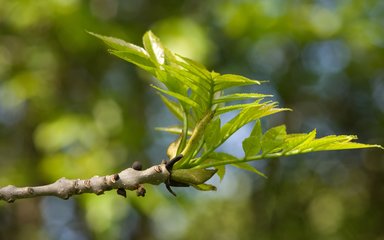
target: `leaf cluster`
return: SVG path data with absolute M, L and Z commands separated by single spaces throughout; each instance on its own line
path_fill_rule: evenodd
M 203 169 L 214 167 L 218 170 L 217 174 L 222 178 L 225 173 L 225 166 L 230 165 L 264 175 L 246 162 L 262 159 L 319 151 L 374 147 L 381 146 L 351 142 L 356 136 L 329 136 L 321 138 L 316 138 L 316 130 L 306 134 L 287 134 L 284 125 L 272 128 L 262 133 L 260 118 L 290 109 L 276 107 L 278 103 L 267 99 L 272 96 L 256 93 L 226 93 L 229 88 L 250 85 L 258 85 L 262 82 L 233 74 L 222 74 L 207 70 L 204 66 L 190 59 L 172 52 L 164 46 L 152 32 L 148 31 L 143 37 L 143 47 L 138 46 L 113 37 L 90 33 L 103 41 L 110 47 L 109 52 L 114 55 L 133 64 L 151 74 L 158 80 L 158 84 L 152 86 L 157 92 L 160 98 L 170 111 L 179 121 L 179 125 L 158 128 L 158 130 L 178 135 L 176 141 L 170 144 L 166 154 L 171 158 L 179 154 L 185 156 L 173 167 L 177 170 L 189 169 L 193 178 L 193 185 L 197 186 L 207 181 L 206 176 L 198 180 L 199 176 L 197 169 Z M 215 150 L 238 130 L 249 122 L 255 122 L 254 128 L 248 137 L 243 140 L 244 158 L 239 159 L 226 153 L 219 152 Z M 236 110 L 235 116 L 226 123 L 221 123 L 221 115 Z M 212 189 L 203 185 L 202 189 Z M 184 170 L 180 176 L 187 174 Z M 185 182 L 185 179 L 179 179 Z

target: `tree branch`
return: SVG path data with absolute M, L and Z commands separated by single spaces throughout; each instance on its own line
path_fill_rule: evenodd
M 142 171 L 132 168 L 128 168 L 117 174 L 102 176 L 95 176 L 89 179 L 82 180 L 78 179 L 73 180 L 62 178 L 51 184 L 41 186 L 29 187 L 17 187 L 10 185 L 0 188 L 0 199 L 11 203 L 18 199 L 27 198 L 31 198 L 41 196 L 55 196 L 63 199 L 67 199 L 73 195 L 77 195 L 85 193 L 94 193 L 98 195 L 102 194 L 106 191 L 114 189 L 118 189 L 118 194 L 124 196 L 125 196 L 125 190 L 136 190 L 138 196 L 145 196 L 145 190 L 143 186 L 144 183 L 158 185 L 167 181 L 170 176 L 170 172 L 167 170 L 165 162 L 161 164 L 153 166 L 147 169 Z

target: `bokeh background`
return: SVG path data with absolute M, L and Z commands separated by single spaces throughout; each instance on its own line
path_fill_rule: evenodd
M 270 80 L 261 86 L 244 88 L 239 90 L 274 94 L 281 107 L 293 108 L 294 112 L 280 113 L 263 121 L 265 129 L 285 122 L 289 132 L 307 132 L 316 127 L 320 136 L 331 134 L 357 134 L 361 142 L 384 144 L 384 2 L 380 0 L 323 0 L 303 1 L 266 0 L 166 1 L 134 0 L 47 0 L 43 1 L 21 0 L 0 0 L 0 186 L 11 184 L 20 186 L 46 184 L 64 176 L 70 178 L 88 178 L 94 175 L 111 174 L 131 165 L 134 160 L 141 160 L 146 167 L 165 158 L 166 147 L 174 137 L 152 130 L 157 126 L 166 126 L 175 122 L 148 85 L 151 80 L 147 75 L 130 64 L 108 54 L 100 41 L 87 34 L 85 30 L 118 37 L 141 45 L 141 36 L 150 28 L 172 50 L 201 62 L 216 72 L 241 74 L 250 78 Z M 383 151 L 371 149 L 319 153 L 257 162 L 256 166 L 268 175 L 268 179 L 229 167 L 222 183 L 216 178 L 211 181 L 218 186 L 218 192 L 198 192 L 193 189 L 176 189 L 179 196 L 175 198 L 165 191 L 163 186 L 147 188 L 147 197 L 138 199 L 132 191 L 126 200 L 112 191 L 100 196 L 90 195 L 76 196 L 67 201 L 49 197 L 17 201 L 12 204 L 0 202 L 0 239 L 211 239 L 363 239 L 384 240 L 384 157 Z M 250 126 L 246 126 L 221 149 L 240 156 L 241 140 L 248 134 Z

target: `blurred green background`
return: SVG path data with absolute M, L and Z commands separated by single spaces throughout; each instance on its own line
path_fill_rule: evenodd
M 145 166 L 160 162 L 165 156 L 166 147 L 174 137 L 152 130 L 157 126 L 167 126 L 175 121 L 161 104 L 153 90 L 148 85 L 150 77 L 130 64 L 109 55 L 100 41 L 87 34 L 86 30 L 117 37 L 141 45 L 141 36 L 150 28 L 172 50 L 201 62 L 216 72 L 241 74 L 253 79 L 269 79 L 261 86 L 239 89 L 274 94 L 281 107 L 289 107 L 295 111 L 271 116 L 263 122 L 265 127 L 286 123 L 289 132 L 307 132 L 316 127 L 320 136 L 331 134 L 357 134 L 361 142 L 384 144 L 384 2 L 379 0 L 319 0 L 315 1 L 251 0 L 216 1 L 82 0 L 0 0 L 0 186 L 11 184 L 20 186 L 46 184 L 64 176 L 70 178 L 86 178 L 96 175 L 111 174 L 129 166 L 136 160 L 142 160 Z M 320 153 L 258 162 L 254 164 L 269 176 L 267 180 L 240 170 L 228 168 L 226 177 L 221 183 L 216 178 L 211 181 L 218 186 L 218 192 L 198 192 L 193 189 L 176 189 L 179 196 L 175 198 L 164 190 L 164 186 L 148 187 L 146 198 L 137 198 L 132 191 L 126 200 L 112 191 L 101 196 L 89 195 L 77 196 L 66 201 L 50 197 L 16 201 L 12 204 L 0 202 L 0 239 L 257 239 L 267 240 L 278 239 L 384 239 L 384 151 L 370 149 Z M 241 141 L 250 130 L 248 125 L 224 145 L 223 150 L 239 156 Z

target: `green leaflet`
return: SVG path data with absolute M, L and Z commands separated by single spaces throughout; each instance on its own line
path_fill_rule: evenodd
M 352 141 L 357 139 L 357 137 L 352 135 L 341 135 L 337 136 L 333 135 L 320 138 L 316 138 L 316 129 L 306 134 L 287 134 L 284 124 L 270 129 L 262 136 L 262 153 L 258 155 L 249 155 L 245 157 L 246 161 L 258 160 L 264 158 L 270 158 L 282 156 L 293 155 L 304 153 L 320 151 L 367 148 L 382 148 L 382 146 L 378 145 L 365 144 L 353 142 Z
M 244 109 L 236 116 L 228 122 L 222 127 L 221 132 L 220 134 L 222 139 L 225 140 L 229 137 L 235 132 L 243 126 L 248 123 L 254 120 L 279 112 L 287 110 L 288 109 L 278 108 L 274 108 L 275 104 L 265 104 L 261 105 L 258 105 L 250 107 Z
M 225 102 L 242 100 L 255 99 L 259 98 L 272 97 L 272 95 L 268 95 L 255 93 L 237 93 L 235 94 L 225 95 L 217 98 L 213 100 L 214 105 L 215 104 Z
M 211 73 L 202 65 L 198 63 L 191 59 L 178 55 L 176 56 L 180 57 L 180 58 L 186 62 L 184 63 L 180 61 L 179 60 L 178 64 L 184 67 L 184 68 L 197 76 L 202 79 L 211 79 Z
M 218 91 L 231 87 L 242 86 L 248 85 L 252 85 L 256 84 L 259 85 L 261 84 L 260 81 L 254 80 L 252 80 L 243 76 L 232 74 L 225 74 L 223 75 L 219 75 L 214 78 L 215 85 L 214 90 L 215 92 Z
M 185 147 L 182 151 L 181 153 L 184 157 L 183 158 L 180 162 L 185 164 L 188 161 L 195 155 L 197 154 L 196 151 L 199 147 L 199 145 L 202 141 L 204 137 L 205 130 L 208 125 L 212 119 L 214 115 L 214 112 L 208 112 L 198 123 L 195 128 Z
M 216 113 L 218 115 L 231 111 L 237 110 L 241 110 L 246 108 L 253 107 L 261 106 L 264 105 L 272 103 L 270 102 L 265 102 L 261 104 L 260 105 L 260 100 L 257 100 L 251 103 L 243 104 L 239 104 L 231 105 L 220 107 L 217 108 Z
M 180 127 L 168 127 L 166 128 L 162 127 L 158 127 L 156 128 L 155 129 L 155 130 L 164 132 L 168 132 L 168 133 L 180 135 L 183 131 L 184 130 Z M 188 136 L 191 136 L 192 135 L 192 131 L 188 131 Z
M 220 132 L 220 128 L 221 122 L 219 117 L 216 117 L 218 118 L 212 120 L 208 125 L 205 131 L 204 137 L 205 139 L 205 143 L 207 148 L 210 149 L 218 145 L 221 139 L 219 134 L 218 133 Z
M 161 43 L 159 39 L 150 31 L 147 31 L 143 37 L 143 41 L 144 47 L 148 53 L 153 63 L 157 65 L 163 65 L 165 61 L 165 57 L 164 48 Z
M 281 151 L 287 135 L 286 133 L 286 129 L 285 125 L 282 125 L 275 127 L 268 130 L 263 136 L 261 140 L 261 146 L 263 153 L 264 154 L 276 152 Z
M 302 152 L 310 152 L 319 151 L 336 150 L 349 149 L 370 148 L 375 147 L 379 148 L 383 148 L 382 146 L 378 145 L 365 144 L 353 142 L 350 141 L 358 139 L 356 138 L 358 137 L 351 135 L 340 135 L 338 136 L 332 135 L 324 137 L 323 138 L 315 139 L 307 144 L 301 148 Z
M 147 71 L 153 73 L 155 66 L 150 59 L 150 57 L 146 50 L 133 44 L 129 43 L 117 38 L 104 36 L 95 33 L 89 32 L 88 33 L 100 39 L 109 46 L 115 50 L 109 50 L 109 52 L 118 57 L 130 62 Z
M 224 165 L 220 165 L 222 166 L 218 166 L 214 167 L 217 169 L 217 175 L 219 176 L 220 180 L 221 181 L 222 181 L 225 175 L 226 171 L 226 166 Z
M 161 92 L 173 97 L 177 99 L 183 103 L 184 103 L 190 106 L 197 108 L 199 107 L 198 103 L 197 103 L 185 96 L 181 94 L 167 90 L 163 89 L 153 85 L 150 86 Z
M 172 159 L 176 156 L 178 152 L 177 152 L 181 142 L 181 134 L 178 139 L 170 144 L 167 149 L 167 153 L 168 159 Z
M 183 111 L 180 105 L 176 102 L 172 101 L 163 95 L 159 93 L 159 95 L 161 99 L 170 111 L 171 113 L 175 115 L 176 118 L 181 121 L 183 120 Z
M 300 152 L 301 149 L 306 146 L 315 139 L 316 135 L 316 129 L 307 134 L 290 134 L 286 136 L 285 142 L 283 147 L 282 148 L 285 155 L 295 154 L 296 152 Z
M 244 139 L 242 144 L 245 155 L 245 159 L 246 158 L 250 156 L 256 155 L 260 152 L 261 148 L 261 144 L 262 132 L 260 120 L 257 120 L 255 123 L 254 127 L 249 137 L 245 139 Z
M 116 50 L 121 51 L 127 51 L 131 50 L 137 52 L 139 56 L 140 55 L 147 56 L 149 59 L 149 56 L 147 52 L 142 48 L 133 44 L 124 41 L 124 40 L 108 36 L 105 36 L 91 32 L 87 32 L 90 34 L 100 39 L 109 46 Z
M 152 73 L 153 75 L 155 71 L 155 67 L 153 64 L 150 60 L 148 56 L 140 54 L 140 53 L 134 51 L 134 50 L 128 49 L 130 50 L 123 51 L 109 50 L 110 53 L 122 59 L 132 63 L 146 71 Z

